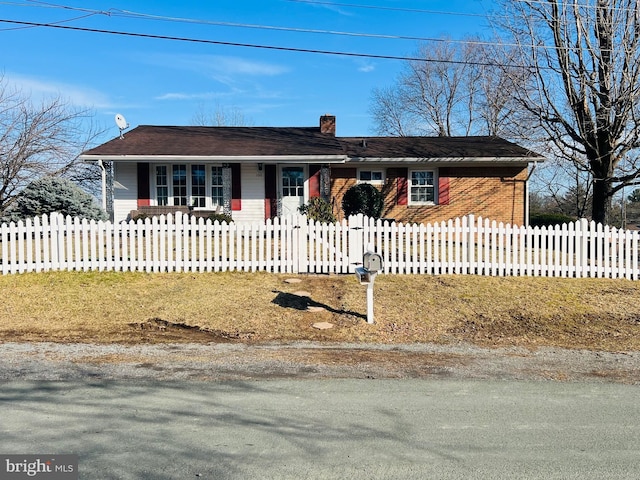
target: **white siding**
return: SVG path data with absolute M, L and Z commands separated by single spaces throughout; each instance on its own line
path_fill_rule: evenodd
M 131 210 L 135 210 L 137 207 L 137 165 L 134 163 L 128 163 L 114 162 L 114 221 L 119 222 L 127 219 Z
M 256 164 L 241 164 L 241 180 L 242 210 L 231 212 L 235 222 L 264 222 L 265 211 L 264 188 L 264 171 L 259 171 Z M 114 220 L 118 222 L 127 219 L 130 211 L 137 209 L 137 167 L 135 163 L 129 163 L 115 162 L 114 169 Z
M 241 211 L 233 211 L 232 216 L 235 222 L 263 222 L 265 217 L 265 207 L 264 170 L 259 172 L 257 164 L 242 164 L 241 169 L 241 185 L 242 207 Z

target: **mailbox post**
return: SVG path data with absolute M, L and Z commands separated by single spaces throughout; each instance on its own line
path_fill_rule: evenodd
M 375 278 L 378 272 L 383 269 L 383 261 L 381 255 L 372 251 L 368 251 L 364 253 L 362 267 L 358 267 L 355 269 L 356 277 L 361 284 L 367 285 L 367 291 L 366 295 L 367 301 L 367 323 L 372 324 L 374 323 L 373 303 L 373 291 Z

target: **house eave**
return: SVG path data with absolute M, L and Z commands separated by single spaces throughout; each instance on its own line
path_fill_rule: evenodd
M 467 165 L 489 164 L 493 165 L 500 164 L 508 164 L 506 165 L 520 164 L 539 163 L 544 162 L 545 158 L 540 156 L 534 157 L 350 157 L 347 163 L 398 163 L 417 164 L 421 163 L 442 164 L 453 164 Z
M 195 155 L 194 156 L 174 155 L 80 155 L 80 159 L 86 162 L 106 161 L 111 162 L 147 162 L 151 163 L 166 162 L 170 163 L 183 162 L 228 163 L 265 163 L 269 162 L 280 163 L 345 163 L 349 158 L 345 155 L 255 155 L 233 156 Z

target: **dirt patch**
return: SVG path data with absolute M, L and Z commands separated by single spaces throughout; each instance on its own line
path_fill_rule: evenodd
M 454 337 L 480 345 L 489 346 L 539 346 L 544 345 L 574 348 L 599 349 L 612 351 L 632 349 L 638 338 L 640 322 L 637 316 L 618 312 L 584 313 L 566 313 L 545 318 L 532 312 L 526 314 L 520 311 L 510 310 L 499 316 L 492 316 L 477 314 L 460 322 L 457 326 L 448 329 L 448 333 Z
M 180 341 L 189 342 L 203 342 L 224 343 L 234 341 L 250 341 L 256 332 L 225 331 L 205 328 L 195 325 L 190 325 L 168 321 L 158 318 L 153 318 L 143 322 L 133 322 L 128 325 L 134 329 L 138 330 L 144 340 L 154 342 Z

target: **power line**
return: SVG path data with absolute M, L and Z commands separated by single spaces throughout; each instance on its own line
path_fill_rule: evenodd
M 88 14 L 82 15 L 80 16 L 67 19 L 58 21 L 59 22 L 53 22 L 52 25 L 57 25 L 59 24 L 72 22 L 78 20 L 79 20 L 90 17 L 96 15 L 92 13 Z M 36 27 L 28 26 L 19 26 L 21 27 L 7 28 L 0 30 L 2 31 L 21 30 L 25 29 L 34 28 Z
M 453 12 L 421 9 L 401 7 L 376 6 L 374 5 L 345 3 L 319 0 L 282 0 L 288 2 L 341 7 L 395 11 L 415 13 L 423 13 L 441 15 L 456 15 L 474 17 L 486 17 L 482 14 L 460 12 Z M 519 3 L 548 5 L 554 2 L 551 0 L 511 0 Z M 576 2 L 575 1 L 569 6 L 590 9 L 596 9 L 605 8 L 599 6 Z M 636 12 L 638 7 L 611 7 L 611 11 L 625 11 Z M 566 3 L 558 1 L 558 4 Z
M 40 7 L 53 8 L 84 12 L 83 16 L 57 22 L 42 23 L 2 21 L 6 22 L 21 23 L 25 25 L 14 29 L 32 28 L 40 26 L 49 27 L 96 15 L 115 16 L 148 20 L 202 24 L 229 27 L 261 29 L 301 33 L 327 34 L 371 38 L 410 40 L 426 42 L 453 43 L 472 45 L 485 45 L 494 46 L 495 42 L 476 40 L 456 40 L 445 38 L 434 38 L 375 34 L 290 27 L 283 27 L 266 25 L 224 22 L 187 18 L 156 15 L 119 9 L 99 10 L 63 5 L 37 0 L 25 0 Z M 184 37 L 174 37 L 159 35 L 141 34 L 137 33 L 74 27 L 74 29 L 100 33 L 105 33 L 173 40 L 226 45 L 310 53 L 337 55 L 379 59 L 409 60 L 458 64 L 469 64 L 487 66 L 500 66 L 524 68 L 518 65 L 499 64 L 495 62 L 471 62 L 448 60 L 416 58 L 401 56 L 304 49 L 293 47 L 281 47 L 264 45 L 202 40 Z M 283 0 L 292 2 L 327 5 L 338 5 L 365 8 L 418 11 L 422 12 L 457 15 L 469 15 L 487 17 L 483 14 L 463 14 L 456 12 L 451 12 L 393 7 L 381 7 L 357 4 L 349 4 L 316 0 Z M 557 50 L 558 47 L 551 45 L 529 45 L 530 49 Z M 499 42 L 501 47 L 523 47 L 519 44 Z M 514 0 L 519 2 L 546 3 L 541 0 Z M 26 6 L 12 2 L 0 2 L 6 4 Z M 565 47 L 566 50 L 572 50 L 577 47 Z
M 230 27 L 258 29 L 299 33 L 323 34 L 344 36 L 398 40 L 409 40 L 421 42 L 431 42 L 470 45 L 495 46 L 495 41 L 473 40 L 469 39 L 461 40 L 446 38 L 437 38 L 376 34 L 301 28 L 295 27 L 287 27 L 253 24 L 225 22 L 188 18 L 156 15 L 119 9 L 97 10 L 78 7 L 74 7 L 35 0 L 26 0 L 30 3 L 34 3 L 41 7 L 73 10 L 111 17 L 117 16 L 127 18 L 197 24 Z M 501 47 L 520 47 L 521 45 L 514 43 L 507 43 L 501 42 Z M 542 49 L 555 49 L 555 46 L 536 45 L 531 48 Z M 283 0 L 287 1 L 302 1 L 306 3 L 319 3 L 323 4 L 332 2 L 313 2 L 309 0 Z M 455 12 L 440 12 L 436 13 L 455 15 L 469 15 Z M 420 10 L 422 12 L 434 12 L 436 11 Z M 487 17 L 480 14 L 473 14 L 478 16 Z M 368 6 L 358 5 L 363 8 Z M 26 6 L 24 4 L 17 5 Z
M 21 25 L 29 27 L 44 27 L 64 30 L 106 34 L 142 38 L 177 41 L 195 43 L 263 49 L 281 51 L 329 55 L 350 57 L 421 62 L 487 66 L 521 68 L 526 68 L 518 65 L 506 65 L 494 62 L 463 61 L 389 55 L 362 53 L 324 50 L 257 44 L 201 39 L 163 35 L 140 33 L 72 26 L 47 23 L 21 21 L 8 19 L 0 19 L 0 23 Z
M 99 10 L 56 4 L 34 0 L 26 0 L 41 7 L 90 12 L 96 15 L 104 15 L 110 17 L 119 17 L 160 21 L 240 28 L 257 29 L 298 33 L 324 34 L 329 35 L 358 37 L 363 38 L 371 38 L 391 40 L 406 40 L 424 42 L 459 43 L 464 44 L 492 45 L 496 42 L 466 40 L 458 40 L 442 38 L 435 38 L 412 36 L 355 32 L 280 26 L 217 21 L 189 18 L 147 14 L 147 13 L 119 9 Z M 456 14 L 453 12 L 444 12 L 450 14 Z M 15 5 L 26 5 L 11 3 Z
M 443 15 L 453 15 L 475 17 L 485 17 L 485 14 L 480 14 L 461 12 L 452 12 L 432 10 L 401 7 L 390 7 L 359 4 L 344 3 L 327 1 L 313 0 L 283 0 L 286 1 L 296 3 L 302 3 L 320 5 L 366 9 L 371 9 L 391 11 L 396 11 L 414 13 L 421 13 Z
M 611 7 L 579 3 L 575 1 L 565 6 L 571 7 L 575 7 L 587 9 L 592 9 L 597 10 L 602 9 L 614 11 L 634 12 L 638 12 L 638 7 L 617 7 L 611 6 Z M 565 2 L 554 1 L 548 0 L 511 0 L 519 3 L 524 3 L 531 7 L 531 4 L 550 5 L 554 3 L 564 6 Z M 297 1 L 295 0 L 285 0 L 288 1 Z
M 293 27 L 287 27 L 259 24 L 252 24 L 216 21 L 182 18 L 158 16 L 123 10 L 117 12 L 113 12 L 112 15 L 133 18 L 198 24 L 218 26 L 269 30 L 299 33 L 326 34 L 332 35 L 384 39 L 422 41 L 445 41 L 442 39 L 437 39 L 424 37 L 355 32 L 328 30 Z M 457 42 L 455 39 L 450 42 Z M 458 41 L 463 43 L 465 41 Z
M 487 17 L 483 14 L 463 12 L 458 12 L 435 10 L 394 7 L 390 7 L 356 4 L 342 3 L 326 1 L 312 0 L 281 0 L 286 2 L 313 4 L 331 6 L 340 6 L 353 8 L 372 9 L 379 10 L 396 11 L 412 13 L 423 13 L 437 15 L 465 16 L 470 17 Z M 73 9 L 86 11 L 90 11 L 90 9 L 79 7 L 64 6 L 39 0 L 26 0 L 24 1 L 44 7 Z M 24 6 L 25 4 L 10 2 L 0 2 L 7 4 Z M 108 9 L 105 13 L 121 9 Z

